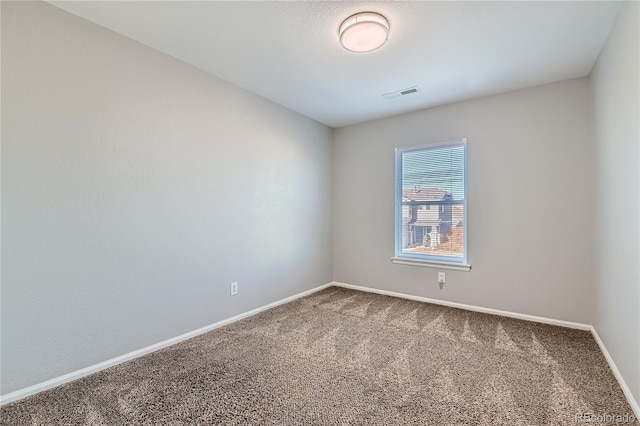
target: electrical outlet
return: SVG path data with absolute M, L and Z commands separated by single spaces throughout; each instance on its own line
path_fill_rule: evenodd
M 440 289 L 443 289 L 444 285 L 446 281 L 446 277 L 445 272 L 438 272 L 438 282 Z
M 233 296 L 237 295 L 238 293 L 238 283 L 236 282 L 232 282 L 230 286 L 230 295 Z

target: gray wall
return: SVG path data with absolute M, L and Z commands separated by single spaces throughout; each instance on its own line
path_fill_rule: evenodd
M 1 393 L 5 394 L 123 354 L 325 283 L 332 280 L 331 225 L 331 129 L 319 124 L 128 39 L 43 3 L 2 3 L 2 314 Z M 230 299 L 228 283 L 239 280 L 241 294 Z
M 592 290 L 593 192 L 591 188 L 593 164 L 590 136 L 588 79 L 582 78 L 534 88 L 425 110 L 338 129 L 334 133 L 334 280 L 374 288 L 559 319 L 590 323 L 593 306 Z M 468 256 L 473 268 L 471 272 L 447 271 L 447 284 L 442 291 L 437 286 L 437 269 L 393 264 L 389 260 L 394 254 L 394 147 L 450 140 L 462 137 L 468 138 Z
M 594 68 L 591 79 L 596 166 L 596 220 L 597 238 L 595 264 L 595 294 L 596 306 L 594 322 L 595 327 L 637 401 L 640 401 L 640 174 L 640 109 L 639 24 L 640 6 L 636 1 L 625 4 L 619 15 L 607 42 Z

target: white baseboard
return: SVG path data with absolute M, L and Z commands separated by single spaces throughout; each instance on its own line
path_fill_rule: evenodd
M 157 343 L 143 348 L 105 361 L 55 378 L 41 383 L 0 396 L 0 406 L 61 385 L 105 369 L 178 343 L 191 338 L 264 311 L 319 291 L 333 285 L 333 283 L 328 283 L 283 299 L 232 317 Z
M 640 406 L 635 399 L 615 363 L 598 334 L 595 328 L 592 325 L 591 330 L 593 336 L 609 365 L 623 392 L 635 415 L 636 419 L 640 419 Z
M 447 301 L 389 291 L 338 282 L 333 282 L 333 285 L 346 288 L 385 295 L 418 301 L 441 305 L 466 310 L 519 319 L 535 322 L 560 326 L 568 328 L 590 331 L 593 327 L 588 324 L 560 320 L 537 316 L 506 311 Z
M 548 318 L 476 306 L 412 295 L 343 283 L 339 282 L 332 282 L 334 286 L 391 296 L 412 300 L 430 303 L 484 313 L 514 318 L 535 322 L 560 326 L 575 329 L 590 331 L 594 337 L 620 386 L 637 419 L 640 419 L 640 408 L 609 353 L 592 325 Z

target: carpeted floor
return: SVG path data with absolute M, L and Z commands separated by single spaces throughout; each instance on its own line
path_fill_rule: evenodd
M 598 347 L 590 333 L 333 287 L 315 294 L 76 381 L 0 408 L 1 423 L 10 425 L 57 424 L 127 425 L 132 424 L 182 424 L 375 425 L 549 425 L 576 424 L 576 414 L 587 413 L 598 415 L 633 415 L 632 411 Z

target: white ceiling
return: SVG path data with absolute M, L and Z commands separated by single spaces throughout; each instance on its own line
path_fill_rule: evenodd
M 332 127 L 337 127 L 446 103 L 583 76 L 589 73 L 607 37 L 620 6 L 619 2 L 427 2 L 298 1 L 294 2 L 192 1 L 51 1 L 52 4 L 198 67 L 226 80 Z M 346 52 L 339 44 L 338 27 L 345 18 L 360 11 L 374 11 L 387 16 L 391 26 L 388 43 L 374 52 L 359 54 Z M 390 100 L 382 99 L 381 94 L 419 85 L 420 92 Z

